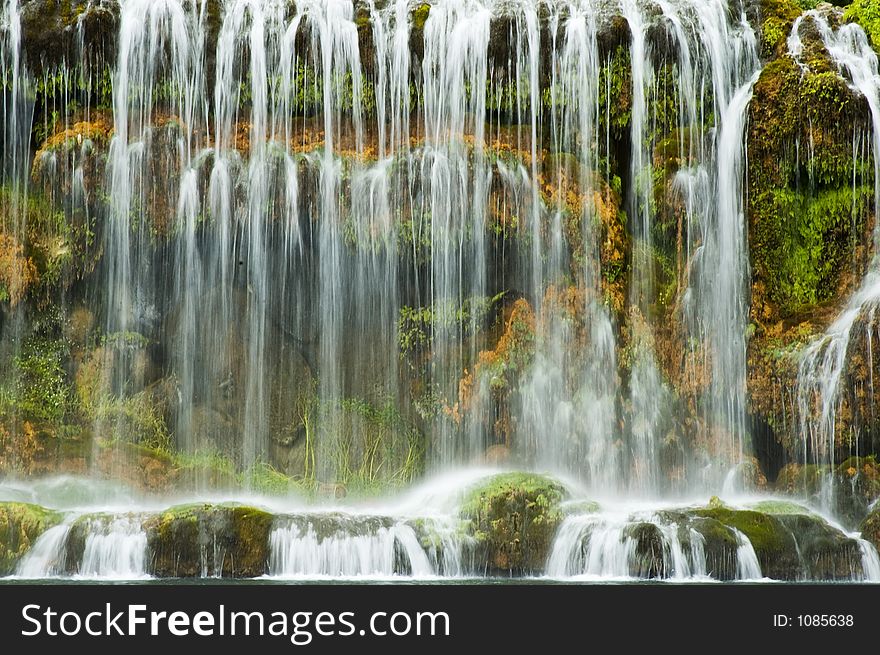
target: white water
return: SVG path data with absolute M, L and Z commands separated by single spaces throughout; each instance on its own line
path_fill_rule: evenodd
M 803 439 L 803 457 L 805 461 L 820 464 L 834 464 L 836 444 L 839 437 L 837 415 L 841 400 L 841 383 L 846 371 L 850 344 L 857 326 L 861 325 L 870 333 L 880 297 L 880 223 L 874 229 L 873 257 L 865 277 L 842 311 L 824 333 L 805 348 L 800 358 L 797 386 L 797 404 L 800 431 Z M 876 54 L 870 46 L 866 35 L 860 26 L 848 23 L 835 31 L 818 11 L 809 11 L 796 20 L 788 41 L 789 53 L 798 60 L 804 48 L 799 34 L 803 21 L 810 20 L 815 25 L 829 54 L 847 83 L 866 100 L 870 111 L 872 130 L 870 141 L 874 164 L 874 207 L 880 207 L 880 76 Z M 826 483 L 822 496 L 828 508 L 832 507 L 833 485 Z
M 742 580 L 757 580 L 762 578 L 761 568 L 754 548 L 747 536 L 735 528 L 732 529 L 738 545 L 736 554 L 737 572 L 738 578 Z
M 460 401 L 461 372 L 477 360 L 476 317 L 429 325 L 433 361 L 421 380 L 430 391 L 431 464 L 447 472 L 480 457 L 488 444 L 506 442 L 529 464 L 565 471 L 600 492 L 654 496 L 663 490 L 660 450 L 669 435 L 671 402 L 651 333 L 663 319 L 652 306 L 656 217 L 650 177 L 656 83 L 650 32 L 662 21 L 671 41 L 679 115 L 677 145 L 683 163 L 674 182 L 686 205 L 678 287 L 691 340 L 684 359 L 712 364 L 702 411 L 706 476 L 686 484 L 704 491 L 749 452 L 744 410 L 747 259 L 743 215 L 743 131 L 752 86 L 759 68 L 754 34 L 739 4 L 699 0 L 522 2 L 437 0 L 424 27 L 422 61 L 412 62 L 407 2 L 369 3 L 375 61 L 362 54 L 353 5 L 349 0 L 299 1 L 292 16 L 280 0 L 228 0 L 223 6 L 214 71 L 206 71 L 205 2 L 126 0 L 122 6 L 113 91 L 114 136 L 108 163 L 110 209 L 104 241 L 106 334 L 138 332 L 169 347 L 177 446 L 188 452 L 207 447 L 232 454 L 243 467 L 270 457 L 276 436 L 297 427 L 300 396 L 286 394 L 317 380 L 320 418 L 331 424 L 314 447 L 311 473 L 333 482 L 360 452 L 343 437 L 341 400 L 372 395 L 398 404 L 407 387 L 399 377 L 398 313 L 405 304 L 456 317 L 464 302 L 493 294 L 489 204 L 498 185 L 525 241 L 509 286 L 522 293 L 536 313 L 536 356 L 518 384 L 509 416 L 498 417 L 492 370 L 476 380 L 470 411 L 457 425 L 447 417 Z M 600 191 L 592 172 L 608 164 L 610 126 L 599 127 L 612 108 L 601 103 L 599 42 L 602 20 L 621 11 L 631 30 L 632 119 L 628 206 L 635 229 L 632 302 L 645 321 L 626 385 L 618 376 L 618 328 L 603 296 L 596 206 L 587 200 L 571 234 L 562 190 L 543 198 L 539 157 L 545 149 L 557 158 L 557 175 L 565 168 L 563 155 L 575 156 L 579 188 L 588 196 Z M 404 555 L 413 575 L 465 575 L 469 567 L 452 516 L 469 471 L 376 509 L 393 522 L 363 534 L 342 530 L 327 537 L 299 524 L 274 531 L 272 575 L 396 575 L 395 553 Z M 567 518 L 556 541 L 549 569 L 559 576 L 631 577 L 635 542 L 624 534 L 629 519 L 613 515 Z M 144 575 L 145 537 L 135 522 L 119 518 L 90 528 L 80 575 L 131 577 Z M 852 326 L 879 293 L 870 274 L 848 315 L 803 369 L 820 381 L 824 432 L 804 431 L 825 444 Z M 822 35 L 843 71 L 868 95 L 876 124 L 876 63 L 857 27 Z M 679 530 L 648 517 L 662 534 L 664 578 L 687 579 L 707 575 L 703 538 L 691 530 L 686 548 Z M 488 151 L 501 130 L 490 123 L 489 92 L 501 90 L 503 74 L 516 81 L 517 145 L 531 161 L 506 160 Z M 125 348 L 106 353 L 115 395 L 132 395 L 149 383 Z M 6 0 L 3 16 L 3 73 L 13 70 L 12 97 L 17 95 L 19 31 L 16 0 Z M 58 569 L 66 536 L 60 526 L 43 535 L 26 570 L 52 576 Z M 161 248 L 143 213 L 158 192 L 169 212 L 169 244 Z M 490 51 L 492 21 L 512 17 L 507 68 Z M 426 515 L 434 521 L 441 548 L 425 550 L 403 519 Z M 761 577 L 753 548 L 738 534 L 738 577 Z M 569 283 L 578 291 L 573 310 L 547 303 L 548 290 Z M 68 508 L 126 506 L 128 497 L 66 502 Z M 363 81 L 374 83 L 375 119 L 368 110 Z M 308 98 L 317 119 L 309 125 L 299 98 Z M 572 242 L 580 239 L 582 261 L 571 261 Z M 167 175 L 151 168 L 161 159 L 171 160 Z M 111 438 L 118 427 L 101 425 L 95 431 Z M 13 133 L 18 119 L 14 108 L 5 115 Z M 307 375 L 293 368 L 296 356 L 306 361 Z M 160 144 L 164 129 L 171 134 L 169 151 Z M 361 520 L 365 508 L 344 508 Z M 284 514 L 286 501 L 267 501 Z M 205 427 L 205 415 L 223 419 Z
M 175 445 L 185 451 L 220 450 L 244 467 L 278 457 L 274 438 L 289 447 L 307 420 L 321 432 L 310 436 L 309 473 L 329 483 L 343 476 L 345 457 L 361 457 L 371 444 L 346 441 L 349 419 L 342 405 L 353 399 L 404 407 L 410 389 L 400 377 L 399 316 L 405 306 L 429 312 L 430 365 L 418 374 L 425 396 L 416 399 L 432 437 L 430 465 L 445 470 L 481 458 L 488 445 L 504 443 L 526 461 L 578 475 L 598 488 L 654 494 L 666 486 L 659 449 L 673 428 L 672 401 L 651 334 L 665 319 L 653 304 L 657 217 L 650 176 L 659 70 L 651 34 L 660 25 L 667 31 L 678 109 L 677 141 L 685 206 L 680 267 L 689 270 L 674 286 L 691 333 L 701 345 L 687 356 L 714 363 L 702 429 L 713 450 L 707 481 L 716 480 L 748 450 L 743 426 L 745 245 L 742 222 L 742 132 L 751 83 L 758 68 L 754 34 L 738 4 L 689 0 L 567 0 L 544 4 L 535 0 L 435 0 L 423 28 L 418 61 L 413 60 L 411 8 L 405 0 L 386 3 L 307 0 L 290 12 L 281 0 L 229 0 L 222 5 L 215 51 L 210 48 L 205 2 L 126 0 L 122 4 L 113 79 L 113 137 L 107 165 L 109 212 L 103 234 L 102 290 L 106 336 L 142 335 L 152 344 L 167 345 Z M 619 327 L 604 297 L 599 208 L 592 198 L 610 202 L 611 99 L 598 82 L 607 66 L 598 43 L 614 14 L 622 14 L 631 29 L 632 112 L 629 197 L 623 198 L 635 230 L 631 299 L 641 316 L 632 331 L 634 357 L 626 384 L 618 377 Z M 497 294 L 499 282 L 511 294 L 521 292 L 536 315 L 535 357 L 518 375 L 507 408 L 498 408 L 492 370 L 475 370 L 488 317 L 461 310 Z M 110 396 L 130 397 L 152 384 L 133 347 L 104 348 Z M 507 259 L 523 265 L 508 280 L 500 272 L 492 209 L 499 196 L 504 201 Z M 584 199 L 579 216 L 568 216 L 566 189 L 546 190 L 549 175 L 572 178 Z M 512 158 L 491 150 L 503 133 L 494 113 L 502 109 L 515 116 Z M 382 463 L 384 475 L 406 462 L 406 432 L 394 427 L 394 460 Z M 492 50 L 492 26 L 509 25 L 507 60 Z M 114 437 L 126 426 L 102 421 L 95 432 Z M 372 40 L 365 39 L 354 10 L 365 9 Z M 466 373 L 474 376 L 470 398 L 461 391 Z M 547 302 L 569 285 L 572 300 Z M 710 101 L 717 125 L 704 127 Z M 604 166 L 607 180 L 599 183 L 593 173 Z
M 649 576 L 644 567 L 651 562 L 638 556 L 639 541 L 633 530 L 648 528 L 659 532 L 662 552 L 653 554 L 653 560 L 658 568 L 651 574 L 659 579 L 670 580 L 709 580 L 704 537 L 693 527 L 682 528 L 679 524 L 665 521 L 652 512 L 605 513 L 568 516 L 561 524 L 548 560 L 546 575 L 551 578 L 574 578 L 592 580 L 613 580 L 642 579 Z M 746 536 L 732 528 L 737 544 L 736 552 L 732 554 L 735 565 L 733 578 L 739 580 L 756 580 L 762 578 L 761 571 L 754 549 Z M 683 543 L 681 529 L 686 530 L 687 541 Z
M 866 581 L 875 582 L 880 582 L 880 557 L 875 547 L 864 539 L 858 539 L 859 546 L 862 554 L 862 579 Z
M 85 578 L 134 579 L 146 576 L 147 536 L 142 527 L 142 517 L 134 516 L 123 516 L 110 519 L 89 519 L 82 560 L 76 574 Z
M 85 525 L 76 528 L 86 530 L 81 560 L 73 573 L 74 577 L 128 580 L 147 577 L 147 537 L 142 527 L 143 517 L 135 515 L 101 515 L 84 519 Z M 68 574 L 68 541 L 72 525 L 78 515 L 72 514 L 62 524 L 52 527 L 41 535 L 19 564 L 16 571 L 18 577 L 29 579 L 64 576 Z
M 275 577 L 388 577 L 404 574 L 419 577 L 434 575 L 436 571 L 423 550 L 413 529 L 407 525 L 399 523 L 357 534 L 358 525 L 348 526 L 344 520 L 329 534 L 320 537 L 310 521 L 305 526 L 294 524 L 284 527 L 275 527 L 270 538 L 270 548 L 269 575 Z
M 15 574 L 21 578 L 30 579 L 59 576 L 66 572 L 66 543 L 70 527 L 69 521 L 49 529 L 41 535 L 19 563 Z

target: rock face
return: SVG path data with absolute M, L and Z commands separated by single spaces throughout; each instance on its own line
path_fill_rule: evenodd
M 506 575 L 529 575 L 543 572 L 557 528 L 563 516 L 559 504 L 567 495 L 564 487 L 554 480 L 540 475 L 525 473 L 508 473 L 493 477 L 471 490 L 461 510 L 461 518 L 471 521 L 472 532 L 482 552 L 477 561 L 485 560 L 487 573 Z
M 537 17 L 537 106 L 529 108 L 519 59 L 512 65 L 515 39 L 524 39 L 520 17 L 492 15 L 488 28 L 486 118 L 492 127 L 481 155 L 467 133 L 468 169 L 482 156 L 488 160 L 484 234 L 478 278 L 452 294 L 478 287 L 486 309 L 451 307 L 452 325 L 443 326 L 441 307 L 423 301 L 443 294 L 428 286 L 441 268 L 437 233 L 422 205 L 378 211 L 400 222 L 385 238 L 396 247 L 384 262 L 374 225 L 355 225 L 346 207 L 359 190 L 339 188 L 346 249 L 321 253 L 318 155 L 325 142 L 317 72 L 306 55 L 289 112 L 303 128 L 284 151 L 284 178 L 274 158 L 265 209 L 276 219 L 294 194 L 303 201 L 287 232 L 267 227 L 266 280 L 286 279 L 288 266 L 302 276 L 297 284 L 270 285 L 273 302 L 263 302 L 246 251 L 206 244 L 248 243 L 242 232 L 219 239 L 211 184 L 213 128 L 188 126 L 161 101 L 151 104 L 150 129 L 130 138 L 144 148 L 143 180 L 138 183 L 138 242 L 126 256 L 145 272 L 130 313 L 138 331 L 104 334 L 108 261 L 110 203 L 106 175 L 116 124 L 111 85 L 120 25 L 119 0 L 21 0 L 22 63 L 34 85 L 28 166 L 33 192 L 26 202 L 4 186 L 0 191 L 0 214 L 21 203 L 26 230 L 0 234 L 0 366 L 18 370 L 16 407 L 0 411 L 0 470 L 30 471 L 30 459 L 47 459 L 75 450 L 68 467 L 130 477 L 150 491 L 226 481 L 257 460 L 312 486 L 401 484 L 420 474 L 433 433 L 465 435 L 491 463 L 532 457 L 548 443 L 524 438 L 522 386 L 548 355 L 565 361 L 607 345 L 607 375 L 614 394 L 608 453 L 596 468 L 624 455 L 641 418 L 628 394 L 639 385 L 638 352 L 649 343 L 663 397 L 652 431 L 666 486 L 683 486 L 703 462 L 719 455 L 711 443 L 722 440 L 702 408 L 714 364 L 688 326 L 705 236 L 687 233 L 696 222 L 682 187 L 716 132 L 710 89 L 693 124 L 684 117 L 670 21 L 657 20 L 644 35 L 651 59 L 644 171 L 634 172 L 634 39 L 625 17 L 602 11 L 597 18 L 596 113 L 589 137 L 553 121 L 570 110 L 551 87 L 560 71 L 556 18 L 542 6 Z M 797 349 L 823 331 L 865 270 L 874 219 L 872 169 L 863 135 L 870 126 L 867 102 L 846 83 L 808 20 L 803 27 L 804 52 L 798 61 L 788 53 L 787 37 L 808 1 L 756 0 L 744 4 L 761 42 L 762 72 L 755 85 L 746 128 L 747 222 L 752 300 L 748 363 L 749 409 L 771 447 L 740 470 L 743 486 L 759 487 L 800 450 L 802 432 L 787 411 L 797 372 Z M 363 81 L 363 146 L 358 152 L 346 122 L 336 145 L 344 177 L 387 147 L 378 134 L 379 100 L 379 77 L 372 2 L 354 0 L 352 17 Z M 879 355 L 867 359 L 865 336 L 853 341 L 835 462 L 852 453 L 852 434 L 862 435 L 860 455 L 880 449 L 873 378 Z M 425 145 L 424 63 L 430 3 L 409 4 L 408 126 L 412 152 Z M 134 456 L 129 466 L 113 467 L 92 442 L 107 436 L 158 451 L 234 453 L 233 470 L 195 476 L 171 458 Z M 200 266 L 181 265 L 189 248 L 181 239 L 180 143 L 199 144 L 197 234 Z M 212 108 L 217 44 L 224 3 L 208 0 L 198 27 L 204 34 L 204 106 Z M 845 523 L 856 525 L 877 493 L 850 469 L 836 472 Z M 228 314 L 202 332 L 189 326 L 216 312 L 192 310 L 184 289 L 196 269 L 226 266 L 242 272 L 230 288 L 207 272 L 191 295 Z M 240 174 L 256 139 L 245 92 L 228 148 Z M 857 19 L 876 40 L 876 11 L 868 0 L 855 0 L 845 14 L 823 7 L 833 25 Z M 515 524 L 499 540 L 499 571 L 535 565 L 511 536 L 523 526 Z M 633 199 L 649 185 L 651 234 L 640 237 Z M 359 281 L 372 289 L 387 284 L 380 304 L 390 312 L 371 322 L 375 302 L 360 303 Z M 428 189 L 415 167 L 393 162 L 413 178 L 388 177 L 388 188 Z M 579 363 L 541 383 L 570 391 L 581 384 Z M 249 181 L 236 176 L 229 200 L 241 225 Z M 319 267 L 330 258 L 373 263 L 330 275 Z M 634 276 L 651 278 L 651 297 L 633 306 Z M 355 102 L 343 79 L 338 121 L 347 122 Z M 345 324 L 345 339 L 322 330 L 323 310 Z M 342 276 L 346 283 L 325 297 L 353 296 L 329 311 L 321 294 Z M 297 46 L 303 54 L 317 36 L 304 19 Z M 82 330 L 70 330 L 72 306 L 92 314 Z M 527 225 L 534 195 L 544 214 L 539 230 Z M 611 324 L 606 335 L 585 307 L 601 307 Z M 593 138 L 596 152 L 585 159 L 571 151 Z M 655 462 L 636 461 L 620 475 L 636 474 Z M 651 559 L 651 529 L 643 528 L 646 561 Z M 181 365 L 180 348 L 200 352 Z M 19 330 L 29 349 L 15 353 Z M 526 127 L 531 111 L 539 114 L 534 131 Z M 249 318 L 266 305 L 266 315 L 252 325 Z M 661 7 L 650 6 L 645 17 L 656 19 Z M 261 442 L 245 455 L 242 442 Z
M 760 509 L 731 508 L 717 503 L 703 508 L 662 512 L 663 519 L 677 525 L 683 550 L 690 551 L 694 537 L 690 529 L 702 536 L 706 563 L 706 574 L 715 579 L 730 580 L 739 578 L 738 563 L 742 556 L 738 554 L 744 536 L 754 549 L 763 577 L 784 581 L 805 580 L 849 580 L 862 573 L 861 550 L 857 542 L 804 508 L 782 503 L 759 504 Z M 663 553 L 658 536 L 649 530 L 631 532 L 638 538 L 637 553 L 644 553 L 645 571 L 663 571 Z
M 858 286 L 871 259 L 875 221 L 873 165 L 871 153 L 861 154 L 853 145 L 871 132 L 871 116 L 866 98 L 851 86 L 826 49 L 814 21 L 806 16 L 800 23 L 801 53 L 792 56 L 786 40 L 806 4 L 785 0 L 763 0 L 760 5 L 766 63 L 755 86 L 749 109 L 748 140 L 748 229 L 752 273 L 751 306 L 752 331 L 748 355 L 750 408 L 765 444 L 765 460 L 775 472 L 788 461 L 802 461 L 805 450 L 803 420 L 815 422 L 821 399 L 796 396 L 802 347 L 821 336 Z M 835 407 L 833 461 L 839 462 L 854 454 L 871 454 L 880 448 L 875 408 L 879 400 L 872 382 L 878 358 L 870 344 L 874 314 L 865 312 L 853 329 Z M 869 36 L 876 27 L 876 13 L 857 1 L 844 11 L 822 2 L 817 9 L 833 30 L 850 21 L 860 22 Z M 857 524 L 865 509 L 839 508 L 847 525 Z M 852 497 L 835 478 L 834 496 Z M 780 478 L 781 487 L 791 484 L 791 470 Z
M 33 545 L 36 540 L 44 531 L 58 523 L 61 519 L 60 514 L 32 504 L 7 502 L 0 504 L 0 575 L 7 575 L 13 572 L 18 561 Z
M 202 575 L 240 578 L 261 576 L 268 571 L 269 539 L 273 516 L 261 510 L 243 506 L 186 505 L 170 509 L 158 516 L 152 517 L 145 522 L 150 558 L 149 570 L 158 577 L 197 577 Z
M 860 528 L 862 538 L 870 542 L 876 548 L 880 551 L 880 505 L 876 505 L 873 509 L 861 523 Z
M 845 527 L 855 529 L 866 516 L 870 507 L 880 496 L 880 468 L 874 456 L 866 457 L 850 457 L 832 469 L 828 466 L 789 464 L 780 471 L 775 486 L 777 491 L 798 497 L 809 498 L 814 502 L 821 503 L 823 494 L 830 491 L 832 510 Z

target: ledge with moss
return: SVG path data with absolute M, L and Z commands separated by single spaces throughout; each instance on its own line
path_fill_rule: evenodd
M 560 504 L 567 496 L 565 488 L 552 478 L 532 473 L 515 472 L 496 475 L 480 483 L 470 490 L 460 510 L 461 517 L 471 522 L 471 531 L 486 562 L 488 573 L 507 575 L 531 575 L 543 572 L 556 530 L 563 517 Z
M 709 520 L 698 524 L 696 529 L 706 538 L 706 555 L 714 550 L 718 526 L 739 531 L 750 541 L 760 564 L 763 576 L 779 580 L 815 579 L 820 580 L 847 580 L 861 571 L 861 558 L 858 543 L 820 517 L 794 504 L 771 501 L 758 505 L 762 510 L 732 508 L 718 503 L 687 511 L 691 518 Z M 724 538 L 724 549 L 735 555 L 730 538 Z
M 16 565 L 21 557 L 30 549 L 42 533 L 60 522 L 62 516 L 57 512 L 32 504 L 12 502 L 2 502 L 0 506 L 0 575 L 7 575 L 14 572 Z
M 170 508 L 161 514 L 147 519 L 144 524 L 151 561 L 149 568 L 156 577 L 196 577 L 201 575 L 237 578 L 258 577 L 268 572 L 269 538 L 274 516 L 258 508 L 235 505 L 192 504 Z

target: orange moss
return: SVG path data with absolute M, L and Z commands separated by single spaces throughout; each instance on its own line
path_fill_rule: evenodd
M 38 281 L 37 269 L 32 259 L 25 255 L 23 246 L 11 235 L 0 233 L 0 301 L 6 300 L 13 307 L 23 300 L 29 288 Z
M 534 354 L 535 326 L 536 319 L 534 311 L 526 300 L 521 298 L 511 305 L 504 331 L 493 350 L 481 351 L 472 371 L 465 370 L 459 385 L 459 397 L 457 403 L 443 410 L 457 425 L 461 422 L 463 415 L 473 408 L 478 390 L 486 383 L 491 392 L 491 399 L 497 410 L 491 414 L 497 417 L 492 427 L 497 442 L 502 441 L 509 446 L 511 432 L 510 415 L 507 401 L 510 392 L 515 386 L 515 382 L 530 363 Z
M 86 138 L 100 145 L 108 143 L 113 133 L 113 124 L 112 117 L 102 112 L 96 112 L 89 121 L 81 120 L 74 123 L 71 127 L 57 131 L 43 142 L 33 158 L 32 173 L 33 180 L 39 180 L 45 154 L 64 150 L 68 150 L 75 146 L 81 145 Z

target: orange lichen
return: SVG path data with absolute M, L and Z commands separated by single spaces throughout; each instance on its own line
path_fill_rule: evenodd
M 25 255 L 23 246 L 11 235 L 0 233 L 0 300 L 4 300 L 14 307 L 24 298 L 28 290 L 38 279 L 37 269 L 32 259 Z

